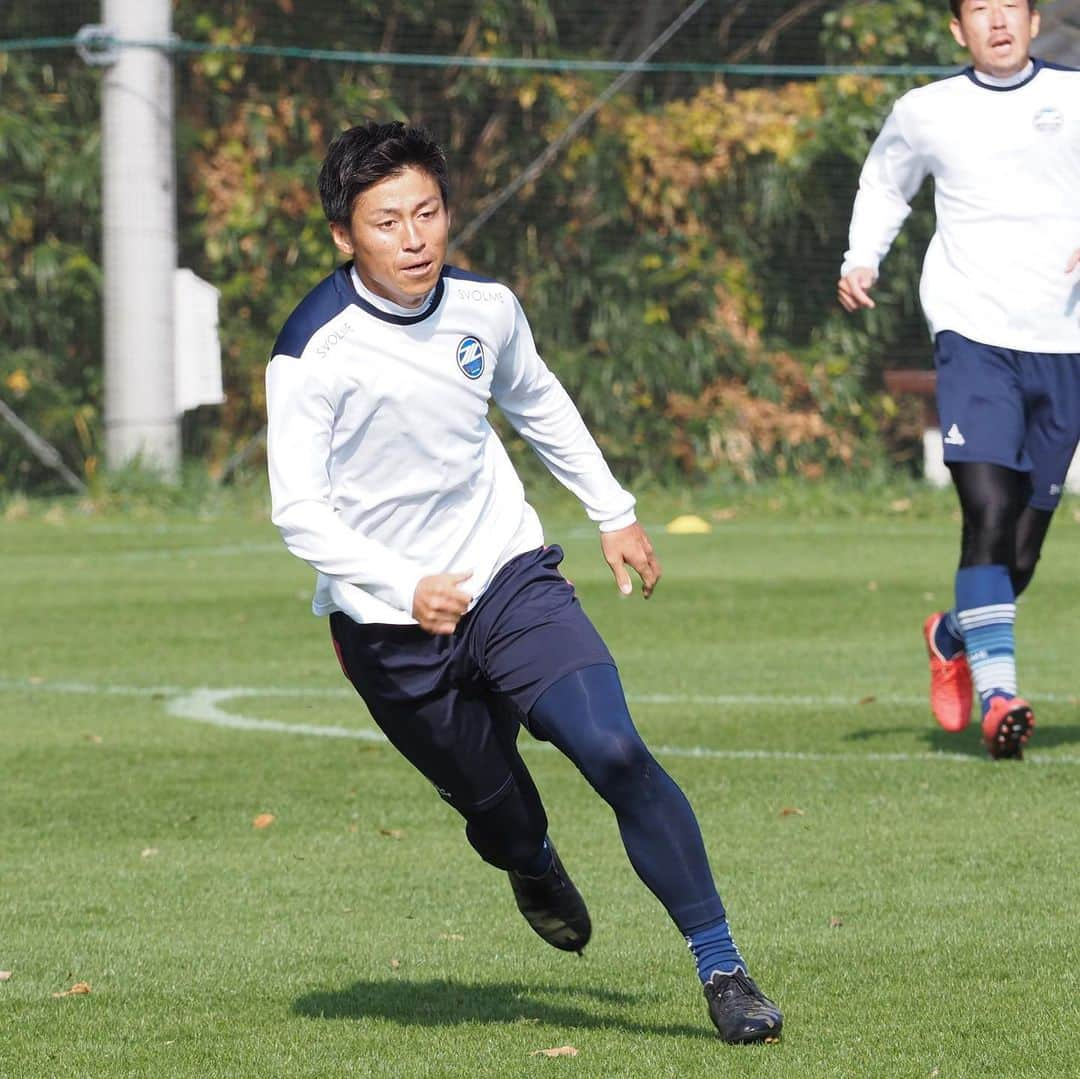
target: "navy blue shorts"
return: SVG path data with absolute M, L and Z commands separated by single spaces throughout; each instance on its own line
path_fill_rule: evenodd
M 1060 501 L 1065 479 L 1080 439 L 1080 354 L 1031 353 L 996 347 L 972 341 L 952 331 L 943 331 L 935 337 L 935 364 L 937 371 L 937 401 L 946 462 L 987 462 L 1031 474 L 1032 492 L 1030 504 L 1037 509 L 1053 511 Z
M 435 785 L 442 797 L 464 814 L 496 802 L 508 787 L 518 760 L 514 743 L 519 727 L 543 692 L 566 674 L 596 664 L 614 664 L 611 654 L 580 606 L 573 588 L 557 569 L 564 556 L 559 546 L 549 546 L 515 557 L 500 570 L 474 608 L 463 617 L 453 635 L 432 636 L 417 626 L 359 625 L 339 611 L 330 616 L 331 633 L 341 666 L 389 741 Z

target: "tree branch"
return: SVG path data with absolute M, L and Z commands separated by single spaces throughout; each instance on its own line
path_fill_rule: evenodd
M 771 24 L 757 39 L 746 43 L 729 56 L 726 63 L 738 63 L 744 60 L 752 53 L 764 54 L 774 47 L 777 39 L 781 34 L 826 4 L 828 0 L 805 0 L 796 5 Z

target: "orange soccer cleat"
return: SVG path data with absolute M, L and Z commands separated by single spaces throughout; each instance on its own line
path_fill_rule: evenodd
M 1028 740 L 1034 726 L 1033 711 L 1026 701 L 1018 697 L 1010 698 L 996 696 L 991 699 L 989 708 L 982 721 L 982 730 L 984 743 L 990 756 L 996 760 L 1007 759 L 1022 760 L 1024 746 Z
M 930 690 L 931 709 L 940 726 L 951 733 L 959 732 L 969 724 L 973 699 L 972 681 L 966 656 L 962 651 L 950 660 L 945 658 L 934 643 L 936 630 L 945 612 L 938 612 L 929 616 L 923 623 L 923 633 L 928 653 L 931 677 Z

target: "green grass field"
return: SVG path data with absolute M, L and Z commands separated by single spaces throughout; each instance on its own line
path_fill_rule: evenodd
M 919 627 L 926 612 L 947 602 L 958 527 L 943 497 L 934 512 L 889 516 L 772 511 L 760 502 L 701 536 L 662 535 L 673 506 L 643 504 L 667 570 L 653 601 L 619 599 L 589 531 L 560 504 L 548 516 L 549 539 L 564 541 L 567 572 L 615 652 L 641 731 L 695 804 L 736 935 L 756 977 L 786 1011 L 785 1039 L 774 1047 L 727 1048 L 712 1035 L 685 944 L 627 865 L 611 815 L 563 758 L 525 738 L 525 752 L 548 804 L 554 838 L 591 907 L 596 934 L 583 960 L 545 947 L 517 915 L 505 878 L 472 855 L 455 815 L 381 740 L 335 666 L 324 624 L 308 614 L 310 575 L 254 510 L 83 515 L 74 508 L 10 512 L 0 522 L 0 971 L 0 1075 L 5 1077 L 670 1076 L 1080 1076 L 1080 723 L 1076 660 L 1080 638 L 1080 522 L 1066 504 L 1019 618 L 1021 681 L 1037 708 L 1037 734 L 1024 764 L 984 760 L 975 730 L 946 737 L 929 718 Z M 552 1060 L 534 1052 L 568 1044 L 579 1054 Z M 55 997 L 83 981 L 90 994 Z

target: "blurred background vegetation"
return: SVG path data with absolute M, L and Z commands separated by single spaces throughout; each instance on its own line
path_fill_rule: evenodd
M 918 268 L 932 225 L 927 189 L 886 264 L 875 311 L 850 319 L 835 304 L 835 286 L 860 165 L 895 96 L 928 77 L 837 74 L 819 78 L 669 69 L 637 73 L 549 167 L 453 254 L 451 261 L 507 281 L 527 307 L 542 354 L 563 379 L 622 478 L 684 484 L 723 474 L 747 483 L 784 474 L 808 478 L 913 468 L 921 454 L 918 402 L 893 400 L 883 391 L 883 368 L 929 365 L 929 346 L 916 298 Z M 687 5 L 648 0 L 333 0 L 176 0 L 173 27 L 183 41 L 374 51 L 414 57 L 410 63 L 348 64 L 288 56 L 176 53 L 180 262 L 219 288 L 227 404 L 190 413 L 184 423 L 185 454 L 213 476 L 259 435 L 264 421 L 263 369 L 278 328 L 301 296 L 335 266 L 335 256 L 317 199 L 314 178 L 329 139 L 342 128 L 370 118 L 398 118 L 429 126 L 449 152 L 456 223 L 464 226 L 611 83 L 613 71 L 478 68 L 424 60 L 438 56 L 631 60 Z M 6 347 L 0 355 L 0 396 L 92 483 L 101 470 L 102 422 L 100 96 L 102 72 L 67 48 L 0 52 L 0 319 Z M 652 59 L 660 64 L 947 65 L 961 60 L 947 29 L 947 4 L 915 0 L 839 3 L 714 0 Z M 0 40 L 68 35 L 101 18 L 97 2 L 9 0 L 0 14 Z M 0 424 L 0 492 L 59 490 L 61 482 Z

